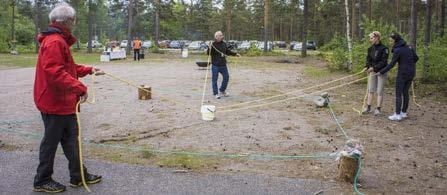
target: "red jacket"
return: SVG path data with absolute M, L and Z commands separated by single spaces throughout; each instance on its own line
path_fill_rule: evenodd
M 70 31 L 62 26 L 52 23 L 47 31 L 39 35 L 38 39 L 40 46 L 36 69 L 34 88 L 34 100 L 37 107 L 41 112 L 48 114 L 67 115 L 76 113 L 76 105 L 79 98 L 87 92 L 87 88 L 78 79 L 78 77 L 82 77 L 92 73 L 92 67 L 86 67 L 81 65 L 75 64 L 71 54 L 70 47 L 72 45 L 76 42 L 76 38 L 70 33 Z

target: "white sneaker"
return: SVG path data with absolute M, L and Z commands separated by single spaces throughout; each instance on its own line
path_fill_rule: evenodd
M 402 118 L 401 114 L 398 114 L 394 113 L 393 115 L 388 117 L 388 119 L 394 121 L 398 121 L 402 120 Z
M 228 97 L 230 95 L 228 93 L 224 92 L 220 92 L 220 95 L 223 97 Z
M 401 114 L 400 114 L 402 119 L 407 118 L 407 116 L 408 118 L 407 113 L 401 112 Z
M 376 108 L 374 112 L 374 116 L 378 116 L 382 114 L 380 110 Z
M 222 97 L 218 94 L 216 95 L 215 96 L 216 99 L 220 99 Z

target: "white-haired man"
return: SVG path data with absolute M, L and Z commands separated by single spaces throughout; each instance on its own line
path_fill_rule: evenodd
M 240 54 L 234 52 L 229 49 L 227 45 L 223 40 L 224 37 L 222 31 L 217 31 L 215 34 L 215 38 L 214 42 L 210 43 L 210 44 L 206 53 L 211 55 L 212 71 L 212 82 L 213 94 L 216 99 L 220 99 L 222 95 L 223 96 L 227 96 L 226 89 L 228 85 L 229 79 L 229 75 L 226 58 L 227 55 L 236 56 L 240 57 Z M 221 86 L 218 91 L 217 81 L 219 73 L 222 74 L 223 78 Z
M 68 166 L 70 173 L 70 186 L 81 186 L 80 164 L 77 138 L 78 134 L 77 118 L 75 114 L 77 101 L 86 101 L 88 95 L 86 86 L 81 83 L 77 78 L 92 74 L 101 75 L 105 73 L 96 68 L 75 64 L 70 51 L 70 46 L 76 42 L 76 38 L 71 33 L 71 29 L 75 24 L 76 18 L 76 14 L 74 9 L 66 3 L 58 4 L 50 13 L 49 16 L 51 23 L 46 31 L 42 32 L 38 37 L 40 46 L 36 69 L 34 89 L 34 99 L 36 106 L 41 113 L 44 125 L 44 135 L 41 142 L 39 152 L 39 163 L 34 180 L 34 191 L 54 193 L 65 191 L 65 186 L 57 182 L 52 179 L 54 159 L 58 144 L 60 143 L 65 155 L 69 162 Z M 101 176 L 90 174 L 84 169 L 86 182 L 90 184 L 101 182 Z

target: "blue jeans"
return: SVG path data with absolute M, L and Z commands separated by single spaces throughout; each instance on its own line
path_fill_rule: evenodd
M 229 81 L 229 75 L 227 66 L 218 66 L 212 65 L 212 82 L 213 94 L 216 95 L 218 94 L 218 87 L 217 82 L 219 73 L 221 73 L 223 77 L 222 83 L 220 88 L 219 91 L 221 92 L 225 92 L 226 89 Z

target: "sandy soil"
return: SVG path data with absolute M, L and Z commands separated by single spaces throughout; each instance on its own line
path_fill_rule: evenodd
M 195 66 L 194 61 L 204 57 L 192 56 L 187 59 L 180 59 L 176 56 L 164 57 L 158 54 L 156 59 L 147 59 L 141 62 L 119 61 L 109 64 L 97 64 L 105 71 L 138 84 L 151 85 L 154 99 L 146 101 L 137 100 L 137 89 L 105 76 L 97 77 L 94 89 L 96 96 L 96 104 L 83 104 L 81 116 L 84 136 L 88 142 L 150 147 L 159 150 L 182 150 L 198 152 L 216 152 L 226 154 L 253 154 L 290 155 L 325 154 L 337 151 L 344 145 L 345 139 L 332 118 L 328 109 L 314 107 L 312 100 L 315 96 L 308 96 L 294 100 L 262 107 L 231 112 L 216 112 L 216 120 L 211 122 L 202 121 L 199 113 L 205 75 L 206 71 Z M 447 148 L 446 141 L 447 113 L 445 97 L 445 91 L 422 92 L 418 93 L 422 98 L 417 99 L 421 107 L 410 104 L 409 118 L 401 122 L 390 122 L 385 117 L 393 112 L 394 102 L 393 86 L 389 84 L 386 90 L 385 101 L 383 108 L 384 116 L 375 117 L 371 115 L 359 116 L 352 108 L 360 109 L 365 87 L 364 83 L 358 83 L 329 92 L 338 116 L 351 137 L 360 139 L 364 144 L 366 151 L 360 182 L 362 186 L 361 190 L 369 194 L 447 194 Z M 314 56 L 304 59 L 294 59 L 294 63 L 274 63 L 288 57 L 268 57 L 233 59 L 230 64 L 230 84 L 228 90 L 230 96 L 219 100 L 213 99 L 209 79 L 206 89 L 206 104 L 224 106 L 271 96 L 336 79 L 348 75 L 339 73 L 329 73 L 322 77 L 304 73 L 306 67 L 316 68 L 325 71 L 325 63 Z M 43 126 L 32 99 L 32 90 L 34 75 L 34 68 L 0 70 L 1 109 L 0 118 L 2 129 L 21 129 L 27 132 L 41 134 Z M 239 171 L 300 178 L 311 178 L 325 180 L 335 180 L 337 163 L 332 159 L 280 160 L 266 159 L 222 159 L 218 167 L 205 171 Z M 36 150 L 36 144 L 40 141 L 15 133 L 2 131 L 0 139 L 4 143 L 17 146 L 18 150 Z M 351 193 L 352 185 L 339 183 L 341 187 L 335 191 Z M 91 77 L 87 77 L 81 80 L 89 86 Z M 89 94 L 93 93 L 92 86 Z M 313 89 L 305 92 L 317 91 Z

